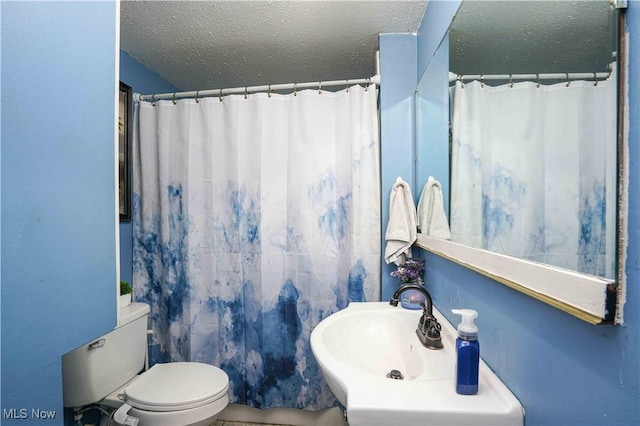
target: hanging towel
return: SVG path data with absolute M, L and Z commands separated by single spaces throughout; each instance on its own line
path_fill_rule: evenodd
M 451 235 L 450 230 L 444 207 L 443 197 L 441 184 L 430 175 L 428 180 L 423 188 L 418 205 L 417 212 L 417 226 L 419 231 L 424 234 L 437 238 L 451 240 Z
M 390 198 L 389 219 L 387 226 L 385 237 L 386 242 L 385 255 L 385 260 L 387 264 L 393 262 L 397 265 L 401 265 L 405 263 L 406 258 L 410 258 L 412 254 L 411 247 L 417 238 L 416 219 L 416 210 L 411 190 L 409 184 L 398 177 L 391 190 Z

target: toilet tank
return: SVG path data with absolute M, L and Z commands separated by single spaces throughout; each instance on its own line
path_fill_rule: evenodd
M 65 407 L 78 407 L 99 401 L 126 383 L 144 368 L 147 345 L 147 319 L 149 311 L 149 305 L 142 303 L 131 303 L 130 305 L 120 309 L 120 319 L 115 329 L 110 332 L 83 345 L 64 355 L 62 359 L 63 395 Z

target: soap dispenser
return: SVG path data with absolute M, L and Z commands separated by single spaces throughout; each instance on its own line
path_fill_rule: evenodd
M 478 392 L 479 363 L 480 355 L 480 351 L 478 339 L 478 329 L 474 322 L 477 317 L 477 312 L 470 309 L 452 309 L 453 314 L 462 315 L 462 320 L 457 328 L 458 332 L 458 336 L 456 340 L 456 362 L 455 373 L 456 393 L 466 395 L 472 395 Z

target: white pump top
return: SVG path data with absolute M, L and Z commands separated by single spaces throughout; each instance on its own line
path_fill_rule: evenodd
M 452 309 L 452 313 L 462 316 L 462 320 L 457 327 L 458 333 L 460 337 L 466 340 L 477 340 L 478 332 L 478 327 L 475 325 L 474 320 L 478 315 L 475 310 L 467 309 Z

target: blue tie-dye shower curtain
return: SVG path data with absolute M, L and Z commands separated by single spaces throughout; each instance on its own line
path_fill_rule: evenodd
M 454 90 L 452 116 L 451 229 L 454 241 L 480 248 L 594 275 L 611 278 L 615 277 L 616 189 L 616 81 L 614 71 L 611 79 L 596 84 L 592 81 L 574 81 L 569 84 L 540 85 L 536 82 L 523 82 L 492 87 L 477 81 L 467 84 L 457 83 Z
M 262 408 L 278 406 L 315 409 L 336 405 L 311 352 L 309 341 L 311 331 L 323 318 L 347 306 L 350 301 L 379 301 L 380 271 L 380 212 L 379 159 L 376 90 L 356 86 L 336 93 L 312 90 L 285 95 L 255 94 L 193 100 L 142 102 L 136 108 L 133 211 L 135 300 L 151 304 L 150 324 L 153 331 L 150 349 L 151 363 L 183 360 L 205 362 L 221 367 L 230 377 L 232 401 Z

